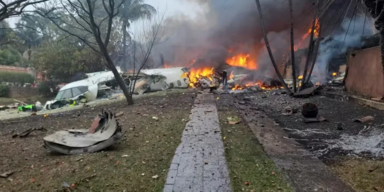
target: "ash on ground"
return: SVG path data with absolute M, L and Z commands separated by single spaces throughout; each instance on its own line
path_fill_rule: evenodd
M 221 96 L 222 99 L 227 99 L 229 103 L 241 103 L 245 101 L 256 109 L 264 112 L 278 123 L 287 133 L 290 138 L 294 139 L 322 160 L 332 160 L 338 157 L 347 155 L 380 159 L 384 159 L 384 128 L 382 128 L 384 124 L 384 112 L 347 101 L 340 101 L 322 96 L 313 96 L 309 98 L 294 98 L 285 94 L 281 94 L 282 90 L 274 90 L 266 92 L 258 92 L 239 94 L 232 96 Z M 319 116 L 328 120 L 325 122 L 314 123 L 308 124 L 303 122 L 303 117 L 301 113 L 301 109 L 304 103 L 312 103 L 316 104 L 319 110 Z M 375 120 L 365 123 L 360 123 L 354 122 L 355 119 L 367 116 L 372 116 Z M 232 102 L 230 97 L 235 98 Z

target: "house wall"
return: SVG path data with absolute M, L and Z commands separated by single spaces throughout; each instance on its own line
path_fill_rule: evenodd
M 354 53 L 355 55 L 349 53 L 348 60 L 348 69 L 347 76 L 345 80 L 346 88 L 348 91 L 356 93 L 360 95 L 371 97 L 384 97 L 384 85 L 383 68 L 381 64 L 381 55 L 379 47 L 374 47 L 366 49 Z

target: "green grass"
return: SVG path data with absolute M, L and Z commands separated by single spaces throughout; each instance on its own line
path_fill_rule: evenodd
M 380 161 L 363 159 L 343 159 L 339 162 L 331 165 L 332 170 L 345 182 L 354 188 L 358 192 L 371 192 L 384 191 L 384 161 Z
M 180 139 L 191 109 L 190 98 L 181 94 L 174 94 L 166 97 L 150 97 L 142 99 L 132 106 L 113 104 L 110 108 L 115 112 L 123 111 L 124 115 L 119 117 L 119 121 L 126 133 L 123 139 L 112 148 L 101 153 L 66 156 L 49 154 L 42 146 L 43 136 L 48 133 L 37 133 L 33 136 L 22 139 L 12 139 L 10 134 L 0 135 L 0 151 L 7 155 L 2 165 L 8 166 L 0 168 L 0 173 L 10 170 L 16 171 L 11 177 L 12 181 L 0 178 L 0 191 L 63 191 L 62 182 L 75 185 L 72 191 L 113 191 L 161 192 L 164 187 L 168 171 L 175 151 L 181 140 Z M 93 110 L 94 115 L 82 115 L 78 118 L 62 118 L 48 117 L 37 122 L 36 127 L 42 126 L 47 127 L 49 133 L 55 130 L 75 127 L 80 129 L 89 127 L 94 117 L 99 111 Z M 28 127 L 27 123 L 10 124 L 15 127 L 22 125 Z M 159 120 L 152 119 L 155 115 Z M 11 148 L 5 145 L 11 143 Z M 152 178 L 155 174 L 159 178 Z
M 287 183 L 286 183 L 272 160 L 267 157 L 257 140 L 248 126 L 241 123 L 236 125 L 230 125 L 226 122 L 228 117 L 234 117 L 238 114 L 234 112 L 223 111 L 219 113 L 220 123 L 223 133 L 223 140 L 225 147 L 226 158 L 228 166 L 230 172 L 231 184 L 234 192 L 242 191 L 265 192 L 275 192 L 279 191 L 286 192 L 291 192 L 293 191 Z M 247 181 L 250 185 L 245 185 Z

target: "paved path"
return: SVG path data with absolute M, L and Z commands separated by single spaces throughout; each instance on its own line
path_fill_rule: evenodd
M 232 191 L 230 187 L 230 180 L 225 158 L 224 150 L 216 105 L 214 96 L 210 94 L 199 94 L 195 100 L 195 104 L 191 112 L 190 118 L 191 120 L 187 123 L 182 136 L 182 141 L 175 153 L 168 175 L 165 187 L 164 188 L 164 192 L 218 192 L 228 192 Z

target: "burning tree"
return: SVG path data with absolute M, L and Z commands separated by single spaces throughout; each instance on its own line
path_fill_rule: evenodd
M 116 51 L 111 48 L 116 47 L 116 43 L 121 44 L 121 36 L 119 32 L 121 27 L 120 11 L 123 5 L 127 3 L 130 0 L 56 0 L 45 3 L 45 7 L 36 7 L 36 12 L 43 17 L 48 19 L 57 27 L 66 34 L 77 38 L 96 53 L 102 56 L 105 61 L 105 65 L 114 75 L 116 81 L 123 92 L 129 105 L 133 105 L 133 90 L 128 88 L 116 67 L 112 57 L 113 52 Z M 151 47 L 148 47 L 146 57 L 149 57 Z M 116 41 L 112 42 L 112 39 L 119 39 Z M 145 65 L 146 61 L 141 64 Z
M 0 21 L 10 17 L 19 15 L 23 13 L 26 7 L 27 8 L 29 6 L 34 5 L 48 1 L 49 0 L 4 0 L 6 1 L 0 0 Z

